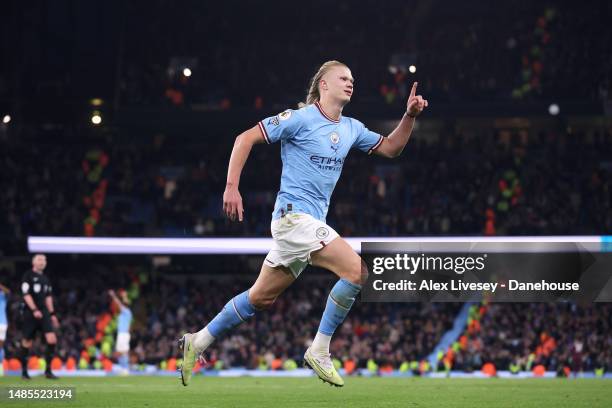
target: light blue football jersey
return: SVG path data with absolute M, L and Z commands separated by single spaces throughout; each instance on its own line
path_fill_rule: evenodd
M 130 326 L 132 321 L 132 314 L 131 310 L 127 307 L 121 306 L 120 312 L 118 317 L 117 328 L 117 333 L 129 333 Z
M 358 120 L 343 116 L 337 121 L 327 116 L 319 104 L 316 103 L 297 110 L 287 110 L 276 116 L 267 118 L 258 123 L 267 143 L 281 142 L 281 156 L 283 165 L 280 190 L 277 197 L 272 218 L 277 219 L 287 212 L 306 213 L 321 221 L 325 222 L 332 193 L 341 173 L 345 161 L 350 149 L 354 147 L 370 154 L 382 143 L 383 138 L 380 134 L 370 131 Z
M 6 296 L 4 291 L 0 290 L 0 324 L 7 324 L 6 307 L 7 303 L 6 300 Z

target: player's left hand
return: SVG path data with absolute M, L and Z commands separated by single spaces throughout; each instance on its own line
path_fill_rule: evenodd
M 421 96 L 423 95 L 416 95 L 416 91 L 418 83 L 414 81 L 407 103 L 407 114 L 414 117 L 418 116 L 428 105 L 428 101 Z
M 59 321 L 57 317 L 57 316 L 53 315 L 55 316 L 51 316 L 51 319 L 53 327 L 57 329 L 58 328 L 60 327 Z

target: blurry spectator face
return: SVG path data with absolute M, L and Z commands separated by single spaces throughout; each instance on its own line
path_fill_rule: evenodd
M 341 65 L 336 65 L 332 67 L 324 74 L 320 84 L 321 95 L 327 95 L 335 100 L 341 101 L 344 104 L 349 103 L 353 92 L 353 84 L 354 80 L 350 70 L 348 67 Z
M 38 272 L 42 272 L 45 268 L 47 263 L 46 258 L 46 256 L 41 254 L 37 254 L 32 258 L 32 262 L 33 270 Z

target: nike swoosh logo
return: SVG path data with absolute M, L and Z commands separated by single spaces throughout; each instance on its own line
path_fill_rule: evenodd
M 327 370 L 322 367 L 316 360 L 317 359 L 314 358 L 310 359 L 310 362 L 315 364 L 317 367 L 317 368 L 321 370 L 325 376 L 329 378 L 333 377 L 333 373 L 332 370 Z

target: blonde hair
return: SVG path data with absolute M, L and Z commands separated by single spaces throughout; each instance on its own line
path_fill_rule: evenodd
M 336 60 L 331 60 L 322 64 L 316 73 L 311 79 L 309 85 L 309 89 L 307 93 L 305 102 L 300 102 L 298 105 L 300 108 L 309 105 L 313 104 L 320 100 L 319 83 L 324 75 L 334 66 L 342 66 L 347 67 L 345 64 Z

